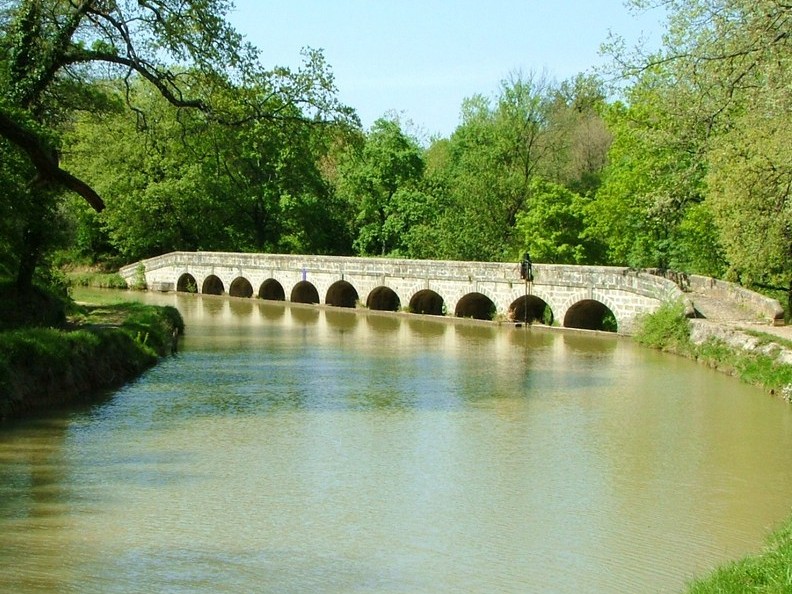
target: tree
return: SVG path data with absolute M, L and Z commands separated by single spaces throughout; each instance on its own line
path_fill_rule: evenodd
M 449 194 L 447 201 L 449 206 L 438 225 L 443 231 L 443 257 L 470 260 L 500 260 L 513 257 L 517 250 L 515 228 L 517 214 L 524 208 L 531 180 L 539 173 L 555 149 L 548 134 L 549 84 L 544 77 L 532 75 L 515 75 L 503 82 L 497 97 L 493 101 L 479 94 L 463 102 L 461 123 L 449 141 L 443 166 L 445 170 L 440 176 Z
M 607 163 L 607 156 L 612 140 L 612 136 L 602 115 L 606 108 L 606 95 L 602 81 L 595 76 L 582 74 L 564 82 L 552 92 L 551 104 L 548 116 L 549 134 L 553 139 L 549 144 L 554 147 L 543 170 L 544 176 L 582 195 L 593 194 L 600 185 L 602 172 Z
M 787 311 L 792 313 L 792 126 L 789 117 L 768 118 L 766 110 L 748 114 L 728 133 L 722 138 L 719 146 L 710 152 L 708 178 L 709 190 L 708 201 L 712 208 L 731 267 L 731 273 L 744 284 L 787 291 Z M 792 113 L 792 102 L 787 98 L 786 113 Z
M 68 165 L 91 180 L 106 198 L 107 207 L 96 220 L 86 219 L 85 225 L 102 225 L 115 249 L 127 260 L 138 259 L 173 250 L 283 251 L 335 252 L 349 250 L 344 218 L 333 208 L 331 191 L 318 169 L 326 128 L 304 120 L 294 106 L 289 109 L 274 105 L 270 108 L 293 117 L 246 121 L 232 127 L 220 124 L 199 111 L 178 112 L 170 109 L 166 100 L 139 81 L 123 91 L 145 115 L 145 126 L 140 126 L 135 112 L 125 109 L 103 115 L 85 114 L 75 121 L 68 136 Z M 223 101 L 228 110 L 245 95 L 231 88 Z M 83 235 L 92 235 L 83 227 L 79 228 Z M 273 104 L 282 98 L 270 97 Z
M 529 199 L 524 210 L 518 213 L 516 228 L 523 239 L 521 251 L 528 251 L 534 260 L 547 263 L 584 264 L 595 262 L 601 257 L 602 248 L 594 241 L 589 240 L 585 234 L 587 226 L 587 213 L 589 200 L 562 186 L 536 177 L 531 183 Z
M 380 118 L 373 125 L 360 148 L 351 145 L 339 166 L 338 191 L 352 205 L 356 212 L 355 226 L 357 230 L 354 244 L 356 251 L 362 255 L 369 254 L 386 255 L 399 247 L 400 235 L 404 230 L 405 219 L 399 211 L 405 204 L 404 197 L 410 195 L 422 178 L 424 167 L 421 149 L 415 140 L 404 134 L 398 121 Z M 395 199 L 401 191 L 402 200 Z
M 629 105 L 616 103 L 605 112 L 614 139 L 603 175 L 603 182 L 591 206 L 591 228 L 588 233 L 608 247 L 607 259 L 609 263 L 639 267 L 673 268 L 690 272 L 717 273 L 723 265 L 718 248 L 701 252 L 699 242 L 710 228 L 708 244 L 717 243 L 710 216 L 709 223 L 700 206 L 704 199 L 703 169 L 700 144 L 680 128 L 679 123 L 663 109 L 667 83 L 664 77 L 647 73 L 628 92 Z M 700 234 L 693 233 L 698 223 L 705 223 Z
M 654 3 L 635 0 L 633 6 L 659 5 L 668 12 L 669 25 L 663 48 L 654 55 L 630 54 L 618 42 L 611 47 L 625 74 L 643 79 L 650 73 L 662 73 L 666 80 L 665 90 L 655 109 L 676 125 L 677 136 L 689 138 L 688 151 L 676 152 L 688 165 L 688 179 L 695 178 L 705 201 L 695 209 L 696 219 L 714 221 L 730 270 L 745 283 L 787 283 L 792 310 L 792 263 L 788 213 L 790 168 L 789 149 L 790 78 L 792 6 L 783 0 L 667 0 Z M 684 196 L 684 175 L 680 179 L 673 197 Z
M 103 106 L 103 96 L 92 83 L 104 77 L 127 81 L 144 80 L 174 107 L 196 109 L 221 122 L 232 123 L 268 118 L 295 117 L 285 107 L 298 104 L 307 117 L 323 118 L 328 113 L 351 115 L 335 101 L 332 77 L 327 71 L 321 53 L 309 53 L 304 71 L 294 72 L 279 68 L 268 73 L 259 67 L 255 51 L 225 22 L 224 16 L 230 5 L 226 0 L 141 0 L 137 2 L 108 2 L 101 0 L 6 0 L 0 6 L 0 137 L 26 157 L 36 175 L 27 184 L 39 196 L 31 202 L 43 205 L 58 199 L 61 190 L 70 190 L 81 196 L 96 210 L 104 209 L 104 201 L 89 182 L 60 167 L 58 131 L 76 111 Z M 228 112 L 215 102 L 215 94 L 233 86 L 245 87 L 253 83 L 260 92 L 248 94 L 245 103 Z M 21 259 L 16 283 L 21 288 L 29 287 L 37 258 Z M 281 109 L 272 110 L 268 99 L 275 94 L 282 98 Z M 25 251 L 32 254 L 39 250 L 32 234 Z M 144 111 L 136 111 L 145 120 Z

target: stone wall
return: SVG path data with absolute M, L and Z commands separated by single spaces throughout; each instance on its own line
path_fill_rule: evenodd
M 778 301 L 729 282 L 702 276 L 690 275 L 689 280 L 691 290 L 696 290 L 709 293 L 726 300 L 738 303 L 749 311 L 757 313 L 758 317 L 769 319 L 775 325 L 784 325 L 784 314 L 783 309 Z

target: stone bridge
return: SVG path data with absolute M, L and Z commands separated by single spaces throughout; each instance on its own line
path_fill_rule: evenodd
M 274 300 L 352 308 L 366 307 L 372 310 L 393 311 L 559 325 L 568 328 L 610 330 L 628 334 L 633 330 L 638 316 L 653 311 L 664 302 L 685 296 L 674 282 L 648 272 L 619 267 L 597 267 L 539 264 L 533 266 L 533 282 L 523 281 L 518 263 L 496 263 L 323 256 L 204 252 L 173 252 L 122 267 L 120 273 L 130 286 L 144 282 L 149 290 L 186 292 Z

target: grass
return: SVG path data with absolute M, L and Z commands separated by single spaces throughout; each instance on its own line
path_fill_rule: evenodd
M 780 393 L 784 395 L 792 389 L 792 366 L 778 361 L 771 348 L 751 351 L 733 348 L 721 340 L 712 338 L 700 344 L 691 343 L 689 325 L 684 313 L 684 308 L 682 303 L 666 303 L 654 313 L 644 317 L 641 321 L 635 336 L 636 340 L 645 346 L 679 354 L 698 360 L 713 368 L 735 375 L 748 384 L 761 386 L 773 393 Z M 792 348 L 792 342 L 766 333 L 749 331 L 745 333 L 759 339 L 759 346 L 776 345 L 780 347 Z
M 792 520 L 791 518 L 769 536 L 765 549 L 761 554 L 736 561 L 718 569 L 710 575 L 689 585 L 688 594 L 787 594 L 792 593 Z
M 34 286 L 30 291 L 20 294 L 14 282 L 9 279 L 0 279 L 0 331 L 33 326 L 56 326 L 64 323 L 66 319 L 67 301 L 64 295 L 59 295 L 50 289 Z

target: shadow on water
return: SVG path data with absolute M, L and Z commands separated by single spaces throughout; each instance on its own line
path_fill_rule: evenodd
M 206 314 L 210 317 L 217 317 L 223 315 L 227 300 L 221 297 L 210 297 L 202 295 L 200 298 L 200 306 L 199 308 L 201 312 Z
M 270 321 L 276 321 L 280 320 L 284 317 L 287 306 L 282 302 L 260 301 L 257 302 L 258 308 L 263 318 Z
M 244 299 L 239 298 L 228 300 L 230 312 L 234 317 L 243 318 L 248 318 L 253 315 L 254 307 L 254 303 L 249 299 Z
M 413 317 L 411 316 L 406 318 L 408 327 L 414 334 L 435 337 L 443 337 L 448 329 L 448 323 L 441 321 L 435 321 L 427 317 Z
M 536 329 L 529 327 L 521 327 L 519 328 L 514 328 L 508 331 L 508 337 L 509 343 L 516 347 L 543 348 L 552 346 L 560 337 L 558 333 L 541 328 Z
M 459 336 L 470 339 L 483 340 L 490 340 L 496 337 L 500 330 L 498 327 L 487 324 L 464 323 L 454 325 L 454 331 L 457 336 Z
M 365 319 L 368 329 L 377 333 L 388 334 L 398 333 L 402 323 L 401 319 L 391 315 L 386 315 L 368 314 Z
M 291 306 L 290 311 L 291 317 L 293 321 L 304 325 L 313 325 L 319 320 L 319 311 L 317 308 L 309 307 L 299 307 Z
M 590 357 L 613 353 L 616 349 L 619 341 L 619 337 L 602 333 L 594 334 L 570 332 L 563 334 L 563 342 L 565 346 L 573 352 Z
M 352 330 L 357 326 L 359 317 L 358 314 L 353 311 L 336 310 L 328 309 L 324 310 L 325 320 L 330 327 L 337 330 Z

